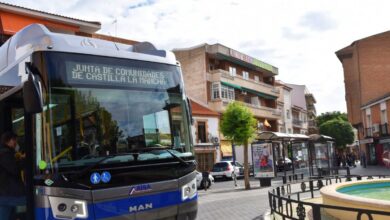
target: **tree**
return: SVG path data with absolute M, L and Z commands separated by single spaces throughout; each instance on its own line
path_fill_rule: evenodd
M 221 131 L 225 137 L 231 140 L 233 144 L 244 145 L 244 173 L 245 189 L 250 189 L 249 178 L 248 155 L 248 144 L 250 140 L 254 137 L 256 129 L 257 120 L 253 116 L 252 112 L 248 108 L 241 104 L 237 102 L 231 102 L 227 107 L 226 111 L 223 113 L 222 118 L 220 125 Z
M 354 140 L 354 136 L 353 129 L 350 123 L 339 118 L 337 118 L 327 121 L 320 125 L 319 129 L 321 134 L 333 137 L 335 139 L 335 143 L 337 147 L 342 148 L 346 148 L 344 147 L 348 144 L 352 144 Z
M 317 125 L 320 126 L 324 123 L 333 119 L 339 119 L 344 121 L 348 121 L 347 115 L 346 113 L 342 113 L 338 111 L 332 111 L 334 112 L 329 112 L 323 113 L 319 116 L 317 116 L 316 121 L 317 121 Z

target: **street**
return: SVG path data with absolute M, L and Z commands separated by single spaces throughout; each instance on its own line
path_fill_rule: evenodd
M 263 219 L 262 217 L 269 208 L 268 201 L 268 191 L 271 187 L 260 187 L 259 181 L 252 177 L 250 178 L 251 190 L 244 190 L 244 180 L 240 178 L 237 182 L 237 187 L 234 186 L 234 182 L 231 180 L 217 181 L 208 191 L 199 190 L 199 195 L 198 206 L 199 206 L 197 219 L 202 220 L 212 220 L 216 219 L 233 220 L 239 219 L 252 220 Z M 351 175 L 390 175 L 390 170 L 382 166 L 368 166 L 367 168 L 363 168 L 358 164 L 356 168 L 351 168 Z M 278 178 L 272 181 L 272 186 L 276 186 L 282 184 L 282 180 Z M 344 175 L 346 174 L 343 170 L 340 175 Z

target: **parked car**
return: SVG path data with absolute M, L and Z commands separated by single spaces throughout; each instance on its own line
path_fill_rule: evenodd
M 284 160 L 284 164 L 283 162 L 283 158 L 279 158 L 277 162 L 277 170 L 280 171 L 284 171 L 284 168 L 286 168 L 286 170 L 291 170 L 292 168 L 292 161 L 288 158 L 285 157 Z
M 199 189 L 203 188 L 202 183 L 202 181 L 203 177 L 202 172 L 196 171 L 196 176 L 197 188 Z M 208 177 L 207 188 L 210 188 L 214 183 L 214 179 L 212 175 L 210 173 Z
M 237 177 L 243 176 L 244 172 L 243 166 L 237 162 L 234 163 L 233 161 L 222 161 L 214 164 L 211 174 L 212 175 L 214 179 L 222 179 L 220 178 L 228 179 L 232 179 L 234 174 Z

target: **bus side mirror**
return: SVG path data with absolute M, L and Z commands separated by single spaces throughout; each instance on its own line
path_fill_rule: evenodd
M 25 66 L 26 66 L 26 74 L 28 74 L 28 79 L 24 82 L 23 87 L 23 97 L 25 112 L 33 114 L 34 113 L 39 113 L 43 111 L 42 89 L 38 74 L 34 74 L 35 71 L 37 71 L 32 65 L 31 63 L 27 62 Z
M 192 106 L 189 98 L 187 98 L 187 102 L 189 110 L 189 114 L 191 125 L 193 125 L 194 124 L 194 120 L 192 114 Z

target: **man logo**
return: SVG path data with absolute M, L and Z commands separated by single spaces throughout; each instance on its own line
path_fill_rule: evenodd
M 146 210 L 153 209 L 153 203 L 145 203 L 147 204 L 143 204 L 131 206 L 129 207 L 129 211 L 130 213 L 135 212 L 143 211 Z

